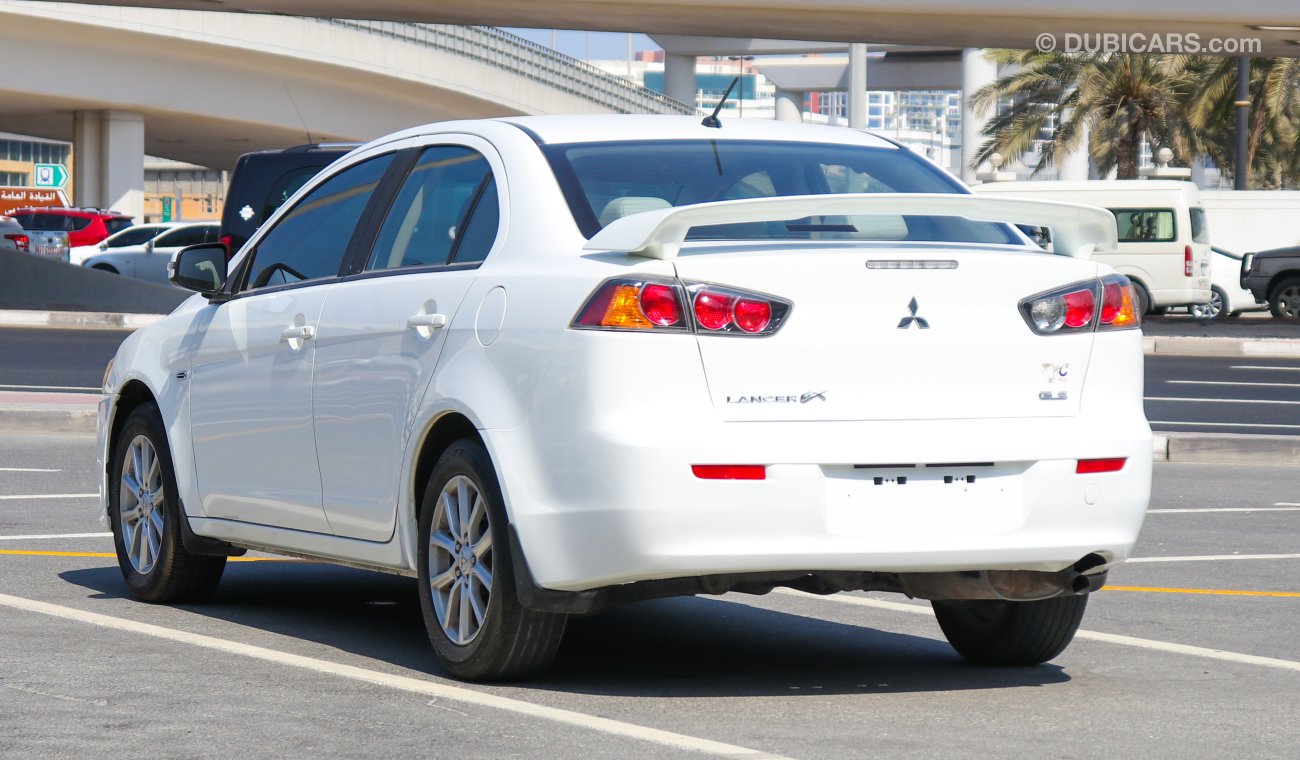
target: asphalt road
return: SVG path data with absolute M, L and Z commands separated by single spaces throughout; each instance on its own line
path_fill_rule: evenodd
M 1152 507 L 1134 560 L 1111 573 L 1110 587 L 1093 597 L 1079 637 L 1056 661 L 1036 668 L 1004 669 L 967 666 L 947 646 L 925 604 L 886 594 L 727 596 L 650 601 L 574 621 L 552 671 L 534 682 L 491 686 L 458 684 L 440 673 L 428 649 L 411 580 L 300 561 L 232 562 L 215 598 L 206 604 L 168 607 L 129 602 L 94 506 L 93 444 L 88 437 L 0 437 L 0 756 L 119 757 L 126 748 L 161 757 L 706 757 L 1099 757 L 1202 758 L 1291 756 L 1300 744 L 1300 639 L 1294 632 L 1300 613 L 1300 515 L 1296 473 L 1290 468 L 1162 464 L 1157 466 Z
M 1258 360 L 1148 356 L 1146 362 L 1146 412 L 1154 430 L 1168 432 L 1202 432 L 1300 435 L 1300 360 Z M 24 329 L 0 328 L 0 390 L 49 390 L 97 393 L 105 367 L 128 331 Z M 1191 329 L 1203 329 L 1198 323 L 1192 323 Z

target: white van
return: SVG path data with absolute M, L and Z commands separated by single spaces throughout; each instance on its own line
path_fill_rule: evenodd
M 1099 181 L 1028 181 L 987 183 L 971 188 L 978 194 L 992 194 L 1071 202 L 1106 208 L 1116 216 L 1119 243 L 1117 252 L 1095 254 L 1095 259 L 1111 266 L 1135 282 L 1143 311 L 1165 310 L 1170 307 L 1206 304 L 1211 300 L 1211 255 L 1205 215 L 1196 186 L 1189 182 L 1173 180 L 1103 180 Z

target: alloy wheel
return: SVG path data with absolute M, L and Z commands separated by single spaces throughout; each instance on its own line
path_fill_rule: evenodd
M 1276 297 L 1281 312 L 1289 319 L 1300 319 L 1300 285 L 1290 285 L 1279 292 Z
M 491 525 L 486 502 L 474 480 L 462 475 L 458 475 L 447 482 L 438 498 L 430 532 L 428 559 L 431 597 L 437 619 L 444 633 L 452 643 L 464 646 L 474 641 L 486 622 L 492 590 L 493 553 Z
M 160 553 L 165 522 L 164 509 L 165 498 L 162 469 L 156 450 L 147 436 L 138 434 L 131 442 L 124 455 L 119 493 L 120 522 L 125 552 L 134 571 L 144 576 L 154 568 Z

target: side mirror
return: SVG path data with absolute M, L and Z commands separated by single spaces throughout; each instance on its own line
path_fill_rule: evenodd
M 183 248 L 175 253 L 168 265 L 168 276 L 171 283 L 180 288 L 200 293 L 211 300 L 217 295 L 222 288 L 228 275 L 226 246 L 221 243 L 204 243 Z

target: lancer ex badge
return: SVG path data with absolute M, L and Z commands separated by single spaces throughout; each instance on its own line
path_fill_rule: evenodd
M 909 304 L 910 315 L 903 318 L 898 325 L 898 329 L 907 329 L 914 323 L 921 329 L 929 329 L 928 321 L 924 318 L 917 316 L 918 308 L 917 300 L 913 297 Z

